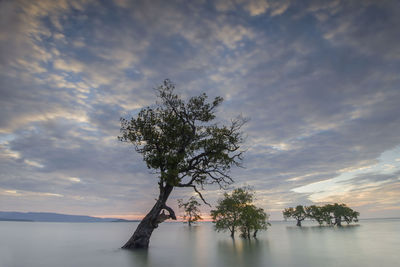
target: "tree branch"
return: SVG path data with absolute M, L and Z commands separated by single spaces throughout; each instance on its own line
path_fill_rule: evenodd
M 177 219 L 175 213 L 172 208 L 171 208 L 164 204 L 162 207 L 164 209 L 168 211 L 169 213 L 169 217 L 174 220 L 175 220 Z

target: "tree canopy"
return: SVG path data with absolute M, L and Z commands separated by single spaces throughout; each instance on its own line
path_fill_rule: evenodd
M 327 204 L 323 206 L 319 206 L 313 205 L 304 207 L 300 205 L 295 208 L 288 208 L 283 211 L 283 215 L 285 219 L 292 217 L 297 220 L 297 225 L 301 227 L 301 221 L 307 218 L 317 221 L 321 225 L 324 223 L 331 226 L 342 226 L 342 221 L 345 221 L 348 225 L 352 222 L 358 222 L 359 212 L 355 211 L 347 206 L 346 204 L 340 204 L 336 203 L 334 204 Z M 298 222 L 300 218 L 300 223 Z
M 242 153 L 239 149 L 243 139 L 240 129 L 247 120 L 241 118 L 233 119 L 229 126 L 220 126 L 215 123 L 211 123 L 215 118 L 215 110 L 223 101 L 223 97 L 215 97 L 211 103 L 207 102 L 208 97 L 205 93 L 191 98 L 186 102 L 175 93 L 175 86 L 168 78 L 157 90 L 159 100 L 154 106 L 143 108 L 138 114 L 136 118 L 129 119 L 121 118 L 121 132 L 120 141 L 132 143 L 135 147 L 136 151 L 141 154 L 149 169 L 157 170 L 160 187 L 172 186 L 179 187 L 192 187 L 199 195 L 205 201 L 197 189 L 197 186 L 215 183 L 223 187 L 234 182 L 228 173 L 232 166 L 241 166 Z
M 206 94 L 192 97 L 185 101 L 175 92 L 175 85 L 168 79 L 156 89 L 158 100 L 154 105 L 141 109 L 137 116 L 130 119 L 121 118 L 121 135 L 117 138 L 121 141 L 133 144 L 137 152 L 141 154 L 148 168 L 154 170 L 157 176 L 159 191 L 159 196 L 156 203 L 152 209 L 141 222 L 134 234 L 123 248 L 148 247 L 149 239 L 153 230 L 162 221 L 159 215 L 164 214 L 164 210 L 168 210 L 169 218 L 176 219 L 173 209 L 165 204 L 174 187 L 190 187 L 199 195 L 203 202 L 208 204 L 199 190 L 206 184 L 217 184 L 223 188 L 234 181 L 228 173 L 233 166 L 241 166 L 242 154 L 240 147 L 243 141 L 241 128 L 246 121 L 241 118 L 233 119 L 229 125 L 220 125 L 214 122 L 216 109 L 223 101 L 222 97 L 216 97 L 210 102 Z
M 249 239 L 251 231 L 253 231 L 253 236 L 255 239 L 259 230 L 266 230 L 270 224 L 268 221 L 268 216 L 262 208 L 258 208 L 254 205 L 250 204 L 243 207 L 241 211 L 239 222 L 241 234 L 241 236 Z
M 183 208 L 184 210 L 184 214 L 183 219 L 186 220 L 189 226 L 197 221 L 202 219 L 200 215 L 200 210 L 199 208 L 201 205 L 196 199 L 193 195 L 186 203 L 182 199 L 178 199 L 178 204 L 179 208 Z
M 218 231 L 222 231 L 229 230 L 231 237 L 234 237 L 235 232 L 238 228 L 241 232 L 241 235 L 246 238 L 250 238 L 250 232 L 253 231 L 253 236 L 256 237 L 258 231 L 266 229 L 269 224 L 267 221 L 268 216 L 262 208 L 258 208 L 252 204 L 255 194 L 246 188 L 236 188 L 231 194 L 225 193 L 223 198 L 218 200 L 218 204 L 215 210 L 211 210 L 211 216 L 215 225 L 215 229 Z
M 293 218 L 297 220 L 297 226 L 301 226 L 301 222 L 307 217 L 307 215 L 302 205 L 299 205 L 294 208 L 291 207 L 286 209 L 283 211 L 283 215 L 285 220 L 292 217 Z

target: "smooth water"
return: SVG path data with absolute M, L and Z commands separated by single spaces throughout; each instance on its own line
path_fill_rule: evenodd
M 190 228 L 180 223 L 163 223 L 153 234 L 149 250 L 131 251 L 118 249 L 130 236 L 138 223 L 62 223 L 16 222 L 0 222 L 0 267 L 45 267 L 80 266 L 91 267 L 110 266 L 114 267 L 169 266 L 185 267 L 192 266 L 294 266 L 380 266 L 399 266 L 400 258 L 400 220 L 395 219 L 387 220 L 368 220 L 360 221 L 359 226 L 354 226 L 339 228 L 319 227 L 309 221 L 301 228 L 294 226 L 294 222 L 275 222 L 267 231 L 260 233 L 258 239 L 249 241 L 238 237 L 233 241 L 227 233 L 216 233 L 211 223 L 203 223 Z

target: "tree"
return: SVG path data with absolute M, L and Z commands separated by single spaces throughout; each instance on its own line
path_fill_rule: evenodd
M 268 216 L 262 208 L 257 208 L 256 206 L 252 205 L 247 205 L 242 208 L 239 221 L 240 228 L 242 237 L 250 239 L 250 234 L 252 230 L 253 232 L 253 236 L 255 239 L 259 230 L 266 230 L 269 225 L 270 227 L 270 223 L 266 220 L 268 220 Z
M 283 211 L 283 215 L 285 220 L 292 217 L 293 218 L 297 220 L 297 226 L 301 227 L 301 223 L 307 216 L 303 206 L 301 205 L 299 205 L 295 207 L 297 208 L 291 208 L 293 207 L 288 208 Z
M 182 198 L 178 200 L 178 204 L 179 208 L 183 208 L 184 210 L 184 214 L 183 218 L 185 221 L 186 219 L 189 226 L 197 221 L 202 219 L 200 215 L 200 211 L 199 207 L 202 205 L 196 200 L 197 199 L 193 196 L 189 198 L 188 202 L 183 202 Z
M 327 204 L 321 207 L 320 206 L 321 210 L 323 219 L 327 225 L 333 225 L 333 223 L 332 219 L 334 218 L 332 214 L 333 212 L 333 205 L 329 204 Z
M 243 187 L 234 190 L 231 194 L 225 193 L 224 198 L 219 200 L 216 209 L 211 211 L 211 216 L 215 225 L 215 229 L 218 231 L 222 231 L 229 230 L 233 239 L 236 230 L 240 229 L 242 238 L 250 238 L 251 231 L 253 231 L 253 237 L 256 238 L 257 232 L 260 230 L 266 230 L 269 223 L 267 222 L 268 216 L 262 208 L 258 208 L 254 205 L 252 203 L 254 199 L 254 194 L 250 189 Z
M 320 226 L 324 223 L 324 215 L 323 211 L 321 207 L 314 205 L 310 205 L 312 206 L 304 207 L 305 211 L 306 211 L 307 217 L 317 221 L 318 222 Z
M 337 203 L 333 204 L 327 204 L 323 206 L 318 206 L 314 205 L 307 207 L 303 207 L 306 213 L 306 217 L 317 221 L 321 226 L 324 222 L 330 226 L 342 226 L 342 221 L 344 221 L 348 224 L 352 222 L 358 222 L 359 212 L 355 211 L 350 208 L 345 204 L 340 204 Z M 290 208 L 284 210 L 284 214 L 285 218 L 294 217 L 290 215 L 296 213 L 295 209 Z
M 224 198 L 218 200 L 218 204 L 215 210 L 211 210 L 211 215 L 213 222 L 217 231 L 222 231 L 229 230 L 233 239 L 236 230 L 240 225 L 241 208 L 247 205 L 253 201 L 253 194 L 244 188 L 237 188 L 230 194 L 224 192 Z
M 193 189 L 208 206 L 198 187 L 202 188 L 206 184 L 217 184 L 221 187 L 231 184 L 233 180 L 229 175 L 229 170 L 234 166 L 240 166 L 242 159 L 242 153 L 239 149 L 243 140 L 240 129 L 246 121 L 240 118 L 232 120 L 229 126 L 219 125 L 212 122 L 215 118 L 215 110 L 223 101 L 222 97 L 217 97 L 211 102 L 207 102 L 207 95 L 203 93 L 186 101 L 182 100 L 174 91 L 175 87 L 171 81 L 166 80 L 156 89 L 158 100 L 155 105 L 143 108 L 135 118 L 127 119 L 121 117 L 121 132 L 120 141 L 133 144 L 137 152 L 141 154 L 148 168 L 154 170 L 157 175 L 159 195 L 154 206 L 139 224 L 133 235 L 123 247 L 128 249 L 141 248 L 148 248 L 150 238 L 154 229 L 167 218 L 176 219 L 173 209 L 166 205 L 168 198 L 175 187 L 188 187 Z
M 354 221 L 357 222 L 358 220 L 359 213 L 355 211 L 350 208 L 345 204 L 341 204 L 335 203 L 336 204 L 332 205 L 331 204 L 332 208 L 333 217 L 335 220 L 333 224 L 337 226 L 342 226 L 342 220 L 346 221 L 347 223 L 348 224 Z

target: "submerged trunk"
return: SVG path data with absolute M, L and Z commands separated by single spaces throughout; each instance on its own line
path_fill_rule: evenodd
M 335 220 L 335 225 L 341 227 L 342 226 L 341 221 L 341 217 L 336 217 Z
M 255 230 L 253 234 L 253 237 L 256 238 L 258 230 Z
M 148 248 L 151 235 L 154 229 L 158 227 L 158 224 L 162 223 L 165 220 L 170 218 L 176 220 L 176 217 L 174 212 L 170 207 L 166 206 L 166 202 L 174 186 L 167 185 L 160 190 L 160 194 L 158 200 L 150 211 L 142 220 L 139 224 L 131 238 L 130 238 L 122 248 L 125 249 L 129 249 Z M 168 215 L 164 213 L 166 209 L 169 213 Z
M 300 227 L 301 227 L 301 220 L 297 220 L 297 224 L 296 225 Z
M 232 238 L 234 238 L 235 228 L 236 227 L 232 226 L 231 235 Z

